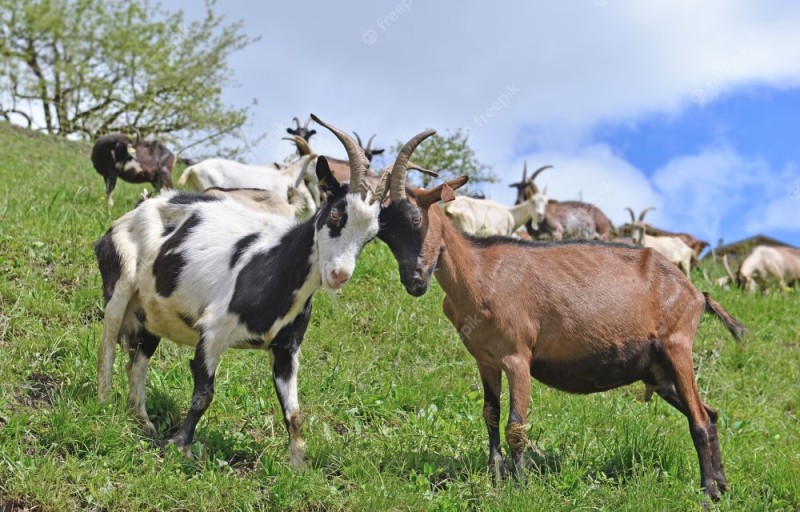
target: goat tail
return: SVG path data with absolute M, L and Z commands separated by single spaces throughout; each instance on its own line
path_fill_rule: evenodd
M 190 166 L 185 169 L 184 170 L 179 179 L 177 184 L 181 186 L 185 186 L 190 175 L 194 173 L 194 166 Z
M 705 311 L 714 315 L 720 319 L 731 334 L 737 341 L 741 341 L 747 329 L 744 325 L 733 317 L 717 302 L 710 297 L 707 293 L 703 293 L 705 300 Z

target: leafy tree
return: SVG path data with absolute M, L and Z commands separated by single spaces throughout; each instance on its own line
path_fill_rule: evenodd
M 223 18 L 213 13 L 214 1 L 207 2 L 205 17 L 185 24 L 183 11 L 169 13 L 145 0 L 0 0 L 0 116 L 56 135 L 93 138 L 110 131 L 137 132 L 143 137 L 153 134 L 171 141 L 219 143 L 225 137 L 243 137 L 242 128 L 252 107 L 234 108 L 223 104 L 221 98 L 222 87 L 232 85 L 232 73 L 227 63 L 231 53 L 255 41 L 241 33 L 241 23 L 225 24 Z
M 448 180 L 463 175 L 469 176 L 470 180 L 463 190 L 469 193 L 475 193 L 480 191 L 480 183 L 495 183 L 498 178 L 492 171 L 490 166 L 479 161 L 476 156 L 474 151 L 468 144 L 469 133 L 460 129 L 444 135 L 437 134 L 427 139 L 415 150 L 412 159 L 415 163 L 432 170 L 439 171 L 439 178 L 433 178 L 422 173 L 410 172 L 407 178 L 413 183 L 425 188 L 443 180 Z M 392 149 L 396 156 L 405 141 L 398 141 Z

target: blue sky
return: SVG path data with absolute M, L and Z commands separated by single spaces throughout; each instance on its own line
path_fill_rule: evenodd
M 715 244 L 720 237 L 730 241 L 761 232 L 800 245 L 800 143 L 800 4 L 775 1 L 665 1 L 569 0 L 561 2 L 485 2 L 466 0 L 457 4 L 419 0 L 327 2 L 321 0 L 259 3 L 229 0 L 216 6 L 230 21 L 242 19 L 247 33 L 262 39 L 232 57 L 231 66 L 239 86 L 225 91 L 225 100 L 238 106 L 259 100 L 250 130 L 269 134 L 265 142 L 248 156 L 253 163 L 283 159 L 291 150 L 280 138 L 291 118 L 313 112 L 339 126 L 365 134 L 378 133 L 377 142 L 385 146 L 430 127 L 442 131 L 466 128 L 480 160 L 491 164 L 504 183 L 485 187 L 491 198 L 509 204 L 513 199 L 507 183 L 519 177 L 524 159 L 532 166 L 555 164 L 540 177 L 551 197 L 564 200 L 579 197 L 597 204 L 617 223 L 626 221 L 625 207 L 657 207 L 647 218 L 662 228 L 690 232 Z M 336 140 L 322 132 L 311 141 L 318 152 L 343 153 Z M 195 0 L 165 0 L 166 9 L 182 8 L 190 15 L 202 15 Z

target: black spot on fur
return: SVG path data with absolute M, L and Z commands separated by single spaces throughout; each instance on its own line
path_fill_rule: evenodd
M 247 249 L 250 246 L 254 243 L 259 236 L 257 232 L 243 237 L 236 242 L 234 246 L 234 251 L 231 257 L 230 264 L 230 269 L 234 268 L 236 264 L 242 255 Z
M 180 246 L 186 239 L 190 233 L 190 231 L 200 223 L 200 217 L 196 214 L 192 214 L 162 245 L 156 258 L 153 265 L 153 270 L 155 279 L 156 291 L 161 296 L 168 297 L 173 293 L 177 286 L 180 273 L 185 264 L 185 260 L 179 250 Z
M 222 200 L 222 198 L 218 196 L 202 194 L 203 193 L 179 193 L 170 198 L 168 202 L 172 204 L 184 204 L 186 205 L 201 202 L 213 202 Z
M 306 303 L 303 312 L 296 317 L 292 323 L 283 327 L 274 338 L 270 345 L 274 357 L 273 370 L 273 375 L 275 379 L 286 381 L 292 376 L 292 362 L 293 356 L 299 349 L 308 325 L 312 308 L 310 298 Z
M 190 315 L 183 313 L 179 313 L 179 317 L 184 324 L 188 327 L 193 330 L 196 330 L 195 323 L 196 325 L 196 320 Z
M 135 344 L 132 344 L 131 348 L 139 351 L 148 358 L 152 357 L 160 343 L 160 338 L 146 330 L 141 331 L 135 339 Z
M 265 334 L 277 319 L 287 314 L 294 300 L 295 293 L 305 281 L 311 269 L 310 257 L 314 241 L 314 219 L 312 218 L 288 231 L 271 250 L 256 253 L 241 270 L 237 277 L 234 292 L 229 307 L 230 312 L 237 315 L 251 333 Z
M 104 303 L 107 304 L 111 298 L 116 284 L 120 277 L 121 273 L 121 258 L 114 245 L 112 238 L 112 229 L 109 229 L 104 236 L 97 240 L 94 245 L 94 249 L 102 279 L 104 296 Z
M 342 231 L 347 224 L 348 216 L 346 208 L 346 200 L 342 199 L 334 204 L 326 215 L 320 215 L 317 219 L 317 230 L 321 230 L 325 225 L 330 229 L 330 238 L 336 238 L 340 236 Z M 338 216 L 338 221 L 334 221 L 330 218 L 334 211 Z

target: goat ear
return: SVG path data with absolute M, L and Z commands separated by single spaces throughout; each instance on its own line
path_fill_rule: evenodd
M 455 199 L 455 193 L 453 189 L 446 183 L 442 185 L 442 190 L 440 195 L 441 201 L 445 202 L 449 202 Z
M 451 180 L 436 187 L 436 188 L 424 191 L 418 194 L 417 201 L 418 206 L 426 208 L 440 201 L 448 202 L 454 200 L 456 198 L 454 191 L 464 185 L 468 180 L 468 176 L 461 176 L 461 177 Z
M 313 135 L 317 133 L 317 131 L 315 130 L 310 130 L 308 133 L 307 138 L 309 138 Z
M 384 153 L 385 149 L 379 149 L 377 150 L 373 150 L 372 153 L 374 155 L 379 155 Z
M 295 132 L 292 128 L 288 128 L 286 129 L 287 133 L 294 135 L 295 133 Z
M 341 186 L 334 176 L 330 168 L 326 156 L 318 156 L 316 164 L 316 173 L 319 183 L 320 192 L 327 196 L 327 195 L 336 194 L 341 190 Z

